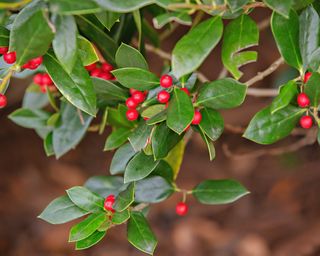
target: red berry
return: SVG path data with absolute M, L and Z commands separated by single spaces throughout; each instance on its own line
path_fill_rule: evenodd
M 7 104 L 7 97 L 5 95 L 1 94 L 0 95 L 0 108 L 4 108 Z
M 168 102 L 170 98 L 170 94 L 166 91 L 160 91 L 157 96 L 157 100 L 161 103 L 166 103 Z
M 3 56 L 4 61 L 8 64 L 13 64 L 16 60 L 16 52 L 7 52 L 9 53 L 5 53 Z
M 305 93 L 300 93 L 297 98 L 297 102 L 300 107 L 305 108 L 303 107 L 308 107 L 310 104 L 310 100 L 307 94 Z
M 115 195 L 111 194 L 109 196 L 108 195 L 106 199 L 110 201 L 115 202 Z
M 312 75 L 312 73 L 311 72 L 307 72 L 304 77 L 304 83 L 307 83 L 308 81 Z
M 110 195 L 105 199 L 104 204 L 104 209 L 108 211 L 114 211 L 113 206 L 113 205 L 115 201 L 115 197 L 114 195 Z
M 138 91 L 138 90 L 131 88 L 130 87 L 129 91 L 132 96 L 134 93 Z
M 37 66 L 41 65 L 43 61 L 43 57 L 42 56 L 38 56 L 40 57 L 37 57 L 33 59 L 32 58 L 29 62 L 30 65 L 33 65 Z
M 98 68 L 95 69 L 90 72 L 90 75 L 93 77 L 99 77 L 100 73 L 101 75 L 101 70 Z
M 85 69 L 88 71 L 92 71 L 97 68 L 96 63 L 92 63 L 92 64 L 85 66 Z
M 130 109 L 135 109 L 138 105 L 136 101 L 131 97 L 127 99 L 126 102 L 126 106 Z
M 181 202 L 177 204 L 176 207 L 176 214 L 180 216 L 182 216 L 186 215 L 188 211 L 188 206 L 183 202 Z
M 103 63 L 101 66 L 101 70 L 104 72 L 109 72 L 113 70 L 113 66 L 108 63 Z
M 33 77 L 33 82 L 38 85 L 42 85 L 43 83 L 43 75 L 39 73 L 37 74 Z
M 128 111 L 127 109 L 126 116 L 129 121 L 133 121 L 137 120 L 139 116 L 139 112 L 135 109 L 129 109 Z
M 142 103 L 145 99 L 145 95 L 144 93 L 140 91 L 137 91 L 132 94 L 132 99 L 138 104 Z
M 23 65 L 22 66 L 23 69 L 29 69 L 30 65 L 29 66 L 29 62 L 28 62 Z
M 42 93 L 46 93 L 47 89 L 47 85 L 41 84 L 40 86 L 40 90 Z
M 2 55 L 8 52 L 8 47 L 0 47 L 0 54 Z
M 53 82 L 50 76 L 46 73 L 45 72 L 42 76 L 42 84 L 45 85 L 49 86 L 53 84 Z
M 195 125 L 199 125 L 202 119 L 202 113 L 201 115 L 200 111 L 196 110 L 194 113 L 194 117 L 192 121 L 192 124 Z
M 190 93 L 188 89 L 186 88 L 181 88 L 180 90 L 184 91 L 189 97 L 190 95 Z
M 101 73 L 97 76 L 100 78 L 106 80 L 111 80 L 113 76 L 112 75 L 111 73 L 103 72 L 99 72 Z
M 311 128 L 313 124 L 313 121 L 311 117 L 309 116 L 302 116 L 300 120 L 300 124 L 302 128 L 307 129 Z
M 160 86 L 165 87 L 163 88 L 168 88 L 172 86 L 173 82 L 173 80 L 171 76 L 167 75 L 163 75 L 160 79 Z

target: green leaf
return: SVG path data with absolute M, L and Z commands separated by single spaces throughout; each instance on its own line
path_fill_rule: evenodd
M 23 98 L 22 106 L 23 108 L 34 109 L 40 109 L 44 107 L 49 103 L 47 94 L 41 92 L 41 91 L 38 85 L 32 84 L 27 88 L 27 89 Z
M 119 17 L 120 19 L 121 14 L 119 13 L 108 11 L 104 11 L 102 12 L 96 13 L 95 15 L 100 22 L 110 31 L 113 26 L 116 22 L 119 22 Z
M 117 212 L 121 212 L 125 210 L 134 202 L 135 184 L 133 181 L 127 188 L 127 189 L 119 193 L 119 195 L 117 196 L 114 204 L 113 207 Z
M 221 135 L 223 133 L 224 127 L 224 122 L 223 118 L 220 113 L 212 109 L 207 108 L 203 108 L 201 111 L 202 117 L 201 123 L 199 125 L 200 129 L 212 140 L 214 141 L 218 139 Z
M 123 68 L 112 71 L 112 73 L 122 85 L 128 88 L 133 88 L 141 91 L 148 90 L 154 88 L 159 85 L 160 82 L 158 77 L 154 74 L 146 70 L 139 68 Z
M 310 4 L 311 4 L 316 0 L 293 0 L 293 7 L 295 10 L 299 10 L 304 8 Z
M 165 160 L 172 168 L 174 176 L 173 179 L 176 180 L 177 176 L 178 176 L 183 159 L 185 148 L 185 143 L 182 139 L 169 153 L 165 159 Z
M 263 0 L 267 6 L 268 6 L 276 12 L 281 15 L 285 17 L 285 18 L 289 18 L 289 16 L 290 10 L 293 4 L 293 0 L 280 0 L 282 1 L 276 0 Z
M 97 194 L 98 194 L 104 198 L 111 194 L 118 195 L 118 194 L 121 190 L 123 186 L 123 179 L 122 177 L 114 176 L 115 177 L 109 176 L 94 176 L 90 178 L 89 178 L 84 185 L 87 188 L 91 191 Z
M 168 162 L 164 160 L 160 160 L 159 164 L 158 165 L 155 169 L 151 174 L 151 176 L 160 176 L 165 179 L 170 183 L 173 181 L 173 174 L 174 176 L 173 170 L 169 163 Z M 178 158 L 177 160 L 179 160 Z M 137 183 L 136 184 L 137 186 Z
M 38 217 L 39 218 L 43 220 L 52 224 L 62 224 L 73 220 L 81 217 L 89 213 L 89 212 L 80 208 L 73 203 L 68 197 L 69 196 L 64 196 L 57 198 L 50 203 Z
M 229 23 L 226 28 L 223 42 L 222 51 L 222 60 L 225 67 L 231 72 L 233 76 L 237 79 L 241 78 L 243 74 L 238 68 L 248 63 L 253 62 L 257 60 L 257 51 L 243 51 L 249 47 L 257 45 L 259 41 L 259 31 L 257 26 L 255 22 L 249 16 L 245 15 L 241 15 L 240 17 Z
M 44 64 L 48 72 L 54 83 L 59 90 L 66 99 L 72 104 L 83 111 L 95 117 L 96 111 L 96 97 L 92 83 L 88 73 L 84 68 L 80 59 L 78 58 L 75 63 L 73 69 L 70 73 L 62 66 L 52 53 L 47 53 L 44 57 Z
M 192 20 L 188 13 L 184 12 L 169 12 L 157 16 L 154 18 L 153 19 L 153 24 L 155 28 L 160 29 L 162 28 L 169 23 L 174 21 L 180 24 L 185 25 L 191 26 L 192 24 Z
M 115 149 L 119 147 L 127 141 L 129 136 L 132 132 L 126 128 L 121 128 L 114 130 L 109 136 L 106 141 L 104 148 L 105 151 Z
M 99 61 L 99 58 L 95 49 L 91 42 L 85 38 L 81 36 L 78 36 L 77 38 L 78 48 L 78 52 L 83 65 L 84 66 L 86 66 L 96 62 Z
M 166 199 L 174 192 L 174 188 L 173 187 L 167 180 L 159 176 L 155 176 L 153 177 L 147 178 L 139 181 L 136 183 L 135 200 L 136 202 L 145 203 L 157 203 L 162 201 Z
M 153 105 L 149 107 L 142 111 L 141 115 L 143 118 L 147 118 L 149 119 L 151 118 L 162 111 L 166 109 L 165 105 L 163 104 L 157 104 Z
M 31 59 L 37 57 L 44 55 L 48 49 L 52 41 L 54 35 L 52 30 L 48 23 L 43 10 L 39 9 L 42 5 L 36 2 L 30 4 L 26 7 L 19 13 L 15 19 L 11 30 L 10 37 L 10 52 L 15 51 L 17 56 L 16 63 L 18 65 L 22 65 Z
M 46 155 L 46 156 L 50 157 L 48 156 L 52 156 L 56 153 L 54 153 L 53 144 L 52 132 L 50 132 L 45 138 L 43 142 Z
M 65 15 L 77 15 L 84 14 L 93 13 L 101 11 L 101 8 L 92 0 L 81 1 L 77 0 L 50 0 L 50 12 Z
M 10 31 L 6 28 L 4 26 L 0 26 L 0 46 L 7 46 L 9 45 L 9 41 Z
M 90 116 L 85 113 L 81 112 L 77 112 L 77 109 L 71 105 L 67 103 L 62 103 L 61 108 L 61 112 L 60 125 L 56 127 L 53 131 L 53 146 L 56 157 L 58 158 L 60 157 L 78 145 L 78 144 L 84 136 L 92 120 L 92 116 Z M 79 113 L 81 113 L 83 121 L 80 118 Z
M 194 110 L 192 102 L 189 96 L 183 91 L 178 88 L 175 88 L 173 92 L 172 98 L 169 103 L 169 105 L 167 111 L 167 120 L 166 122 L 168 127 L 178 134 L 182 134 L 185 130 L 191 123 L 193 119 L 194 115 Z
M 159 163 L 159 161 L 154 161 L 153 156 L 148 156 L 146 155 L 142 152 L 140 152 L 131 159 L 126 168 L 124 176 L 124 183 L 141 180 L 147 176 L 156 168 Z
M 312 54 L 316 51 L 319 46 L 320 36 L 320 21 L 319 16 L 315 9 L 311 6 L 307 7 L 301 14 L 299 19 L 300 21 L 300 38 L 299 42 L 300 50 L 302 56 L 304 71 L 306 71 L 312 59 Z
M 305 86 L 305 92 L 309 97 L 311 102 L 311 106 L 317 108 L 320 102 L 320 74 L 318 73 L 312 73 L 312 75 Z
M 295 81 L 289 81 L 288 83 L 282 86 L 281 86 L 279 94 L 273 101 L 271 105 L 271 114 L 273 114 L 277 111 L 289 105 L 292 100 L 297 96 L 298 92 L 298 87 Z
M 74 242 L 82 240 L 87 238 L 91 235 L 104 223 L 107 218 L 106 213 L 94 213 L 96 214 L 92 214 L 86 218 L 86 219 L 75 225 L 71 228 L 69 238 L 69 242 Z
M 106 231 L 101 231 L 103 232 L 97 231 L 96 230 L 93 234 L 86 238 L 82 240 L 76 242 L 76 250 L 82 250 L 87 249 L 93 246 L 102 240 L 106 234 Z
M 200 90 L 198 98 L 196 104 L 199 105 L 215 109 L 227 109 L 234 108 L 240 106 L 243 102 L 245 98 L 246 94 L 247 86 L 233 79 L 229 78 L 223 78 L 225 79 L 218 80 L 204 85 Z
M 66 71 L 71 72 L 76 61 L 77 57 L 77 26 L 75 20 L 73 16 L 57 15 L 52 19 L 56 29 L 56 33 L 52 44 L 54 52 L 57 58 Z
M 226 1 L 230 7 L 232 11 L 233 12 L 234 12 L 240 9 L 250 1 L 248 0 L 226 0 Z
M 117 109 L 112 108 L 108 108 L 108 114 L 107 118 L 108 124 L 109 124 L 114 127 L 117 128 L 125 127 L 132 128 L 136 125 L 137 122 L 134 122 L 130 121 L 126 118 L 126 114 L 127 108 L 123 105 L 119 104 Z
M 124 68 L 129 67 L 138 68 L 148 70 L 148 65 L 144 57 L 143 56 L 139 51 L 132 47 L 126 44 L 122 43 L 118 49 L 116 53 L 116 58 L 115 56 L 117 66 L 120 68 Z
M 119 101 L 123 101 L 123 102 L 128 98 L 128 94 L 126 90 L 115 84 L 110 81 L 98 78 L 92 78 L 94 89 L 97 95 L 98 101 L 108 101 L 106 102 L 113 100 Z
M 204 204 L 216 205 L 221 204 L 226 204 L 234 202 L 249 193 L 240 183 L 234 180 L 206 180 L 201 183 L 194 188 L 192 192 L 196 199 L 200 202 Z
M 71 188 L 66 191 L 69 197 L 73 203 L 82 209 L 83 209 L 89 212 L 95 213 L 99 213 L 103 211 L 103 207 L 104 199 L 100 196 L 92 192 L 86 188 L 81 186 L 77 186 Z
M 139 125 L 133 132 L 129 137 L 129 141 L 136 152 L 141 151 L 147 144 L 149 138 L 151 134 L 153 127 L 146 124 L 145 121 L 141 121 Z
M 153 255 L 155 249 L 157 244 L 157 240 L 150 227 L 147 221 L 141 212 L 131 212 L 131 217 L 128 223 L 127 230 L 127 236 L 128 240 L 133 246 L 142 251 L 148 254 Z
M 126 13 L 131 12 L 135 10 L 137 10 L 154 2 L 154 0 L 128 0 L 124 1 L 114 0 L 93 0 L 97 3 L 102 7 L 108 10 L 121 13 Z
M 162 123 L 156 127 L 153 133 L 152 138 L 152 147 L 155 160 L 156 159 L 158 159 L 165 158 L 168 154 L 179 142 L 183 137 L 174 132 L 170 129 L 169 129 L 165 123 Z
M 277 13 L 273 13 L 271 20 L 271 26 L 272 30 L 276 43 L 281 55 L 284 59 L 290 66 L 294 67 L 299 70 L 301 70 L 302 63 L 300 51 L 299 46 L 299 18 L 295 11 L 291 11 L 289 15 L 289 19 L 287 19 Z
M 130 213 L 129 209 L 127 209 L 121 212 L 115 212 L 112 217 L 112 223 L 118 225 L 125 223 L 130 217 Z
M 257 113 L 251 121 L 243 136 L 248 139 L 260 144 L 271 144 L 289 135 L 296 125 L 298 121 L 302 115 L 306 110 L 290 105 L 289 105 L 271 114 L 271 108 L 269 107 L 266 108 Z
M 195 130 L 199 132 L 202 138 L 206 145 L 208 150 L 209 156 L 210 161 L 214 160 L 216 156 L 215 148 L 213 142 L 210 140 L 209 139 L 205 133 L 201 128 L 196 126 L 197 127 L 194 127 Z
M 221 38 L 223 30 L 223 26 L 221 17 L 217 17 L 211 18 L 199 24 L 189 31 L 185 36 L 181 38 L 175 46 L 173 51 L 172 60 L 172 70 L 175 77 L 180 78 L 184 75 L 192 72 L 198 68 L 218 43 Z M 196 45 L 198 47 L 193 47 Z
M 113 175 L 117 174 L 122 173 L 124 172 L 126 167 L 128 163 L 136 153 L 130 143 L 126 143 L 117 150 L 114 155 L 112 159 L 110 169 L 110 173 Z
M 145 122 L 149 125 L 153 125 L 164 121 L 167 119 L 167 111 L 166 109 L 162 111 L 153 116 Z
M 27 128 L 35 129 L 39 128 L 43 128 L 46 127 L 46 123 L 48 118 L 51 117 L 49 113 L 42 110 L 36 109 L 26 109 L 20 108 L 15 111 L 9 115 L 9 119 L 18 125 Z

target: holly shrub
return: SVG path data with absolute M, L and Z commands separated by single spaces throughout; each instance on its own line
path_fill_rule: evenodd
M 320 125 L 318 113 L 320 94 L 320 23 L 319 19 L 320 2 L 311 0 L 149 0 L 17 0 L 0 2 L 0 52 L 3 56 L 1 62 L 0 107 L 5 107 L 7 103 L 6 92 L 11 78 L 33 76 L 33 83 L 26 89 L 21 108 L 16 110 L 9 117 L 15 124 L 34 130 L 43 140 L 44 149 L 47 155 L 59 158 L 76 147 L 88 131 L 95 131 L 102 135 L 108 125 L 113 129 L 107 138 L 103 150 L 108 151 L 115 150 L 110 169 L 111 176 L 92 176 L 85 184 L 67 189 L 66 194 L 53 200 L 38 217 L 52 224 L 60 224 L 81 218 L 70 230 L 69 242 L 75 243 L 76 250 L 89 248 L 102 240 L 110 229 L 120 225 L 127 225 L 127 239 L 135 248 L 152 255 L 158 243 L 146 219 L 150 205 L 164 201 L 174 193 L 180 193 L 181 201 L 177 202 L 176 213 L 182 216 L 188 213 L 187 198 L 193 195 L 199 203 L 213 205 L 232 203 L 250 192 L 236 180 L 205 180 L 190 190 L 177 187 L 176 182 L 188 139 L 195 133 L 199 133 L 207 146 L 210 160 L 215 158 L 214 142 L 219 139 L 224 129 L 224 121 L 219 111 L 239 107 L 248 95 L 274 97 L 272 104 L 256 113 L 242 136 L 259 144 L 271 144 L 289 135 L 300 124 L 302 128 L 314 130 Z M 243 73 L 238 69 L 247 63 L 257 61 L 257 51 L 248 48 L 259 45 L 259 30 L 270 23 L 273 37 L 281 56 L 267 69 L 259 73 L 247 82 L 240 82 Z M 283 84 L 278 92 L 273 89 L 253 89 L 249 87 L 273 72 L 284 62 L 296 70 L 300 76 Z M 225 69 L 217 80 L 209 81 L 198 69 L 218 44 L 221 43 L 221 58 Z M 160 46 L 162 40 L 175 31 L 178 24 L 186 25 L 190 28 L 175 44 L 171 53 L 163 51 Z M 152 52 L 165 60 L 161 75 L 150 71 L 146 54 Z M 258 24 L 249 16 L 257 8 L 268 8 L 273 12 L 265 24 Z

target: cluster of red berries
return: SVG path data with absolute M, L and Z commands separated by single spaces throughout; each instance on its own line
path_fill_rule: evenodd
M 304 108 L 309 107 L 310 105 L 310 100 L 307 94 L 305 93 L 300 93 L 297 98 L 297 103 L 299 107 Z M 308 115 L 306 116 L 302 116 L 300 119 L 300 126 L 305 129 L 308 129 L 312 127 L 313 123 L 313 122 L 312 118 Z M 307 83 L 310 78 L 312 74 L 311 72 L 307 72 L 305 75 L 304 79 L 304 83 Z
M 131 88 L 130 91 L 131 98 L 130 96 L 126 101 L 126 105 L 128 108 L 127 113 L 126 111 L 126 116 L 129 121 L 134 121 L 138 119 L 139 115 L 139 113 L 136 108 L 140 105 L 139 104 L 143 103 L 145 99 L 148 92 L 142 92 Z
M 46 73 L 37 73 L 33 78 L 33 82 L 37 85 L 39 85 L 41 92 L 44 93 L 47 91 L 47 87 L 50 90 L 55 90 L 55 87 L 53 82 L 50 76 Z
M 104 202 L 104 209 L 107 211 L 111 211 L 113 213 L 116 211 L 113 209 L 113 205 L 115 201 L 115 197 L 112 193 L 111 195 L 107 196 Z
M 86 70 L 90 73 L 90 76 L 95 77 L 97 77 L 106 80 L 113 80 L 115 79 L 111 72 L 113 70 L 113 66 L 107 62 L 99 64 L 100 63 L 94 63 L 87 66 L 85 66 Z

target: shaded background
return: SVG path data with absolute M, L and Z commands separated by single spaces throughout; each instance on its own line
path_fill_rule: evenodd
M 226 132 L 216 144 L 217 160 L 209 162 L 207 151 L 199 136 L 195 135 L 189 143 L 179 177 L 177 181 L 180 187 L 190 189 L 204 179 L 234 178 L 240 180 L 252 193 L 234 204 L 223 206 L 205 206 L 188 197 L 191 212 L 185 217 L 175 216 L 175 204 L 180 200 L 179 195 L 174 195 L 168 200 L 152 207 L 149 216 L 151 225 L 158 238 L 159 244 L 155 255 L 196 256 L 206 255 L 229 256 L 282 256 L 320 255 L 320 172 L 319 145 L 309 146 L 295 152 L 274 156 L 264 155 L 258 158 L 243 157 L 235 159 L 226 157 L 222 148 L 226 144 L 235 155 L 292 144 L 302 137 L 290 137 L 272 146 L 260 146 L 241 138 L 241 134 Z M 83 184 L 86 179 L 93 175 L 107 175 L 112 153 L 102 152 L 106 136 L 111 131 L 107 131 L 101 136 L 90 132 L 77 148 L 58 161 L 51 157 L 47 158 L 44 152 L 41 139 L 32 131 L 16 126 L 7 119 L 7 115 L 21 105 L 20 100 L 28 82 L 15 80 L 12 84 L 9 93 L 10 106 L 0 112 L 0 217 L 0 255 L 15 256 L 60 256 L 65 255 L 109 256 L 142 255 L 127 242 L 125 226 L 112 229 L 100 244 L 88 250 L 80 252 L 74 251 L 73 244 L 68 244 L 68 231 L 72 224 L 53 226 L 35 218 L 51 200 L 63 194 L 66 189 L 72 186 Z M 279 55 L 272 38 L 271 32 L 268 27 L 261 33 L 258 62 L 245 66 L 245 81 L 270 65 Z M 234 126 L 244 127 L 258 110 L 270 103 L 271 99 L 248 97 L 244 105 L 236 109 L 223 112 L 227 124 Z M 202 70 L 210 79 L 215 79 L 221 70 L 220 45 L 207 60 Z M 288 75 L 288 67 L 282 66 L 279 71 L 253 86 L 267 88 L 275 87 L 280 76 Z M 170 50 L 174 44 L 188 28 L 182 27 L 163 44 L 164 49 Z M 152 54 L 148 54 L 152 69 L 159 74 L 162 66 L 160 59 Z M 253 17 L 258 21 L 264 20 L 271 12 L 256 10 Z

